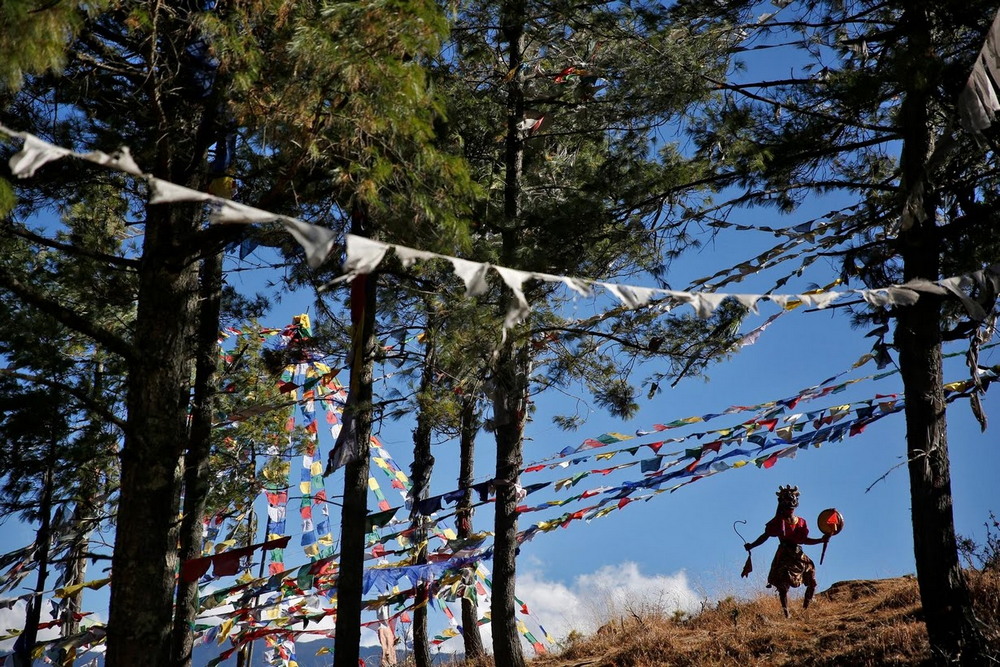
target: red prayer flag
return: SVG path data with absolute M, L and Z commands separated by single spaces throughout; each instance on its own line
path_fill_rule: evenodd
M 721 450 L 722 443 L 721 439 L 713 442 L 706 444 L 702 446 L 702 453 L 703 453 L 709 450 L 713 451 L 717 453 Z
M 192 559 L 183 562 L 181 566 L 181 579 L 186 582 L 196 582 L 206 574 L 212 562 L 212 557 L 202 557 L 198 558 Z

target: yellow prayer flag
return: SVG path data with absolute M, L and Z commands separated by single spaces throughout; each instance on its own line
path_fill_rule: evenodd
M 221 645 L 226 639 L 230 633 L 234 624 L 234 619 L 230 618 L 224 621 L 220 627 L 219 632 L 217 636 L 217 644 Z
M 84 588 L 88 588 L 92 590 L 97 590 L 110 582 L 110 578 L 105 578 L 64 587 L 58 589 L 54 592 L 55 597 L 64 598 L 75 594 Z
M 215 550 L 215 554 L 218 554 L 230 549 L 236 545 L 236 540 L 230 539 L 216 544 L 214 548 Z

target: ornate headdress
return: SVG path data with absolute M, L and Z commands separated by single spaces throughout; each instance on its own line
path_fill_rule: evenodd
M 796 508 L 799 503 L 799 492 L 797 486 L 788 485 L 788 486 L 779 487 L 779 489 L 776 493 L 779 507 L 785 507 Z

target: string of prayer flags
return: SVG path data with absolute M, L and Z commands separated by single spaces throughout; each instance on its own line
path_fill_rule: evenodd
M 57 588 L 53 593 L 55 597 L 62 598 L 73 596 L 81 590 L 85 588 L 92 590 L 97 590 L 107 585 L 110 581 L 110 577 L 99 579 Z
M 281 549 L 287 546 L 290 536 L 285 536 L 258 544 L 226 551 L 210 556 L 204 556 L 184 561 L 181 566 L 180 576 L 183 581 L 190 582 L 196 582 L 207 573 L 209 567 L 213 567 L 213 573 L 215 577 L 228 576 L 234 575 L 238 572 L 241 561 L 253 554 L 255 550 Z
M 469 296 L 483 293 L 487 289 L 486 276 L 489 271 L 496 273 L 512 292 L 514 299 L 503 328 L 510 328 L 531 312 L 521 286 L 529 279 L 562 284 L 583 296 L 590 296 L 594 286 L 602 287 L 631 309 L 647 306 L 658 300 L 658 306 L 665 311 L 682 304 L 690 305 L 698 317 L 708 318 L 725 298 L 734 298 L 755 313 L 758 302 L 769 300 L 784 308 L 793 301 L 821 309 L 846 295 L 855 294 L 876 307 L 913 304 L 922 292 L 937 295 L 944 293 L 957 297 L 975 320 L 982 321 L 985 316 L 984 308 L 963 289 L 971 285 L 994 295 L 1000 290 L 1000 263 L 983 270 L 934 282 L 921 280 L 879 288 L 785 295 L 773 294 L 734 294 L 681 291 L 609 283 L 575 277 L 525 271 L 437 254 L 397 245 L 386 244 L 348 234 L 346 240 L 346 256 L 343 268 L 344 274 L 334 282 L 347 281 L 372 272 L 391 247 L 405 267 L 420 259 L 440 258 L 451 263 L 455 274 L 464 280 Z M 46 163 L 68 157 L 84 160 L 126 173 L 145 180 L 150 190 L 150 204 L 181 202 L 202 202 L 213 208 L 209 219 L 215 223 L 235 223 L 278 222 L 303 247 L 308 265 L 314 269 L 321 265 L 333 248 L 335 233 L 330 229 L 191 189 L 143 173 L 125 147 L 112 156 L 99 151 L 79 153 L 49 143 L 29 133 L 15 131 L 0 124 L 0 132 L 23 139 L 22 148 L 10 158 L 9 164 L 14 177 L 29 178 Z M 982 73 L 988 69 L 981 57 L 974 68 L 960 105 L 974 127 L 983 126 L 983 117 L 991 121 L 992 106 L 981 101 L 996 99 L 992 85 L 978 85 L 989 77 Z M 996 21 L 989 34 L 984 50 L 996 49 L 998 28 Z M 332 461 L 333 469 L 349 455 L 341 447 Z M 761 258 L 762 265 L 778 251 Z M 349 442 L 350 429 L 346 428 L 345 442 Z M 351 424 L 349 410 L 345 428 Z
M 93 163 L 134 176 L 146 182 L 150 193 L 149 204 L 161 204 L 179 202 L 201 202 L 213 208 L 209 220 L 214 223 L 236 223 L 277 222 L 297 241 L 304 251 L 308 265 L 312 268 L 318 268 L 328 256 L 334 245 L 335 234 L 332 230 L 294 218 L 259 209 L 221 197 L 175 184 L 142 172 L 126 147 L 111 155 L 98 151 L 79 153 L 51 144 L 30 133 L 15 131 L 0 124 L 0 132 L 23 139 L 22 149 L 10 158 L 9 163 L 13 176 L 20 178 L 32 177 L 37 170 L 47 163 L 67 157 L 71 157 Z
M 374 495 L 376 499 L 377 505 L 380 510 L 385 511 L 390 508 L 390 504 L 384 495 L 377 481 L 374 476 L 369 475 L 368 484 L 369 489 Z
M 659 307 L 666 311 L 676 305 L 689 304 L 700 318 L 709 318 L 724 299 L 735 298 L 753 312 L 757 312 L 757 303 L 770 300 L 783 309 L 804 304 L 819 309 L 826 308 L 838 299 L 850 295 L 859 295 L 869 303 L 880 307 L 892 305 L 909 305 L 915 302 L 921 293 L 939 294 L 950 285 L 956 286 L 951 292 L 961 299 L 974 318 L 982 308 L 974 309 L 960 288 L 959 284 L 1000 285 L 1000 263 L 981 271 L 932 283 L 920 279 L 881 288 L 851 289 L 840 292 L 814 290 L 799 294 L 735 294 L 680 291 L 609 283 L 582 278 L 519 270 L 486 263 L 480 263 L 347 234 L 346 239 L 346 256 L 343 266 L 343 275 L 335 279 L 334 283 L 354 280 L 358 276 L 369 274 L 377 268 L 389 250 L 393 250 L 405 267 L 418 260 L 439 259 L 451 263 L 454 273 L 465 281 L 467 295 L 472 296 L 484 293 L 487 288 L 486 275 L 491 271 L 497 274 L 513 293 L 514 303 L 503 326 L 509 328 L 524 318 L 531 311 L 521 287 L 529 279 L 562 284 L 582 296 L 590 296 L 595 285 L 601 287 L 616 297 L 625 307 L 634 309 L 652 304 L 656 300 Z
M 334 547 L 321 460 L 322 456 L 318 436 L 319 427 L 315 402 L 320 398 L 328 423 L 336 424 L 340 406 L 336 398 L 343 388 L 336 379 L 336 374 L 324 363 L 310 359 L 302 343 L 312 336 L 309 315 L 303 314 L 293 317 L 291 324 L 280 331 L 283 349 L 295 351 L 297 356 L 293 363 L 285 368 L 281 377 L 280 390 L 291 395 L 303 420 L 304 443 L 299 478 L 299 512 L 302 523 L 300 543 L 304 553 L 313 561 L 332 555 Z M 284 533 L 285 507 L 288 492 L 268 493 L 269 534 L 280 531 Z M 286 424 L 290 439 L 296 428 L 296 415 L 293 408 Z M 272 575 L 280 571 L 280 554 L 275 552 L 272 556 Z
M 849 369 L 829 378 L 818 384 L 803 389 L 793 396 L 749 406 L 734 405 L 719 413 L 710 413 L 682 418 L 663 424 L 655 424 L 646 429 L 636 429 L 636 436 L 641 437 L 701 422 L 706 422 L 721 416 L 741 412 L 768 410 L 775 410 L 777 415 L 781 409 L 792 409 L 801 402 L 808 401 L 845 390 L 850 385 L 872 379 L 879 380 L 896 373 L 896 370 L 851 380 L 835 385 L 830 385 L 834 381 L 870 360 L 872 355 L 865 355 Z M 522 472 L 533 472 L 545 469 L 547 461 L 562 458 L 596 447 L 596 442 L 600 442 L 602 435 L 597 438 L 587 439 L 581 446 L 565 448 L 555 455 L 539 462 L 528 465 Z M 691 437 L 700 438 L 713 432 L 723 437 L 730 437 L 732 429 L 720 429 L 653 443 L 645 443 L 641 446 L 648 446 L 656 452 L 665 442 L 680 442 Z M 738 428 L 748 428 L 749 424 L 744 424 Z M 617 451 L 631 451 L 627 449 Z
M 688 471 L 693 473 L 700 465 L 702 456 L 712 451 L 719 456 L 713 462 L 718 470 L 720 460 L 745 453 L 743 449 L 735 449 L 720 455 L 721 447 L 745 440 L 758 446 L 765 445 L 765 438 L 758 431 L 773 433 L 780 439 L 788 441 L 804 427 L 798 414 L 783 418 L 787 425 L 779 426 L 778 418 L 788 406 L 794 407 L 802 402 L 843 391 L 848 386 L 861 380 L 887 376 L 883 374 L 834 385 L 828 384 L 838 377 L 829 378 L 822 383 L 805 389 L 794 397 L 767 402 L 753 406 L 732 406 L 721 413 L 686 418 L 665 424 L 656 424 L 650 433 L 702 422 L 715 417 L 747 410 L 764 410 L 763 414 L 736 426 L 694 433 L 669 441 L 678 442 L 693 438 L 699 439 L 707 435 L 714 437 L 711 442 L 684 450 L 681 458 L 671 461 L 664 457 L 679 454 L 660 455 L 651 459 L 581 472 L 559 480 L 529 486 L 525 490 L 526 495 L 554 483 L 556 490 L 570 488 L 586 477 L 594 474 L 607 475 L 614 471 L 640 464 L 644 474 L 659 470 L 664 464 L 668 467 L 684 459 L 693 459 L 687 465 Z M 862 401 L 846 406 L 834 406 L 809 415 L 817 425 L 832 423 L 846 416 L 849 410 L 857 407 L 862 415 L 871 410 L 871 401 Z M 443 503 L 456 501 L 463 496 L 461 491 L 452 491 L 419 501 L 417 509 L 420 514 L 429 515 L 440 509 Z M 585 440 L 580 447 L 563 449 L 557 456 L 561 457 L 632 437 L 616 433 L 611 433 Z M 608 459 L 619 453 L 626 452 L 634 456 L 639 451 L 636 447 L 573 458 L 570 463 L 575 464 L 594 458 L 598 460 Z M 519 511 L 527 512 L 565 504 L 575 499 L 550 501 L 538 507 L 519 506 Z M 557 463 L 552 465 L 538 464 L 526 467 L 523 472 L 537 472 L 547 468 L 564 467 L 567 463 Z M 657 453 L 665 441 L 644 444 Z M 856 423 L 854 429 L 863 429 L 865 424 Z M 489 486 L 488 481 L 476 486 Z
M 538 522 L 518 535 L 520 542 L 578 521 L 605 517 L 640 500 L 647 501 L 661 493 L 670 492 L 724 471 L 750 465 L 767 469 L 805 449 L 826 443 L 843 441 L 876 420 L 903 409 L 902 397 L 892 394 L 875 394 L 873 399 L 846 404 L 838 404 L 805 413 L 787 414 L 804 400 L 839 393 L 848 383 L 834 384 L 836 376 L 794 397 L 751 407 L 759 413 L 738 425 L 704 432 L 714 434 L 710 441 L 670 454 L 662 454 L 661 443 L 648 443 L 656 456 L 605 468 L 596 468 L 565 477 L 556 489 L 569 489 L 588 476 L 603 475 L 641 464 L 643 478 L 584 491 L 565 501 L 549 501 L 532 508 L 518 507 L 519 512 L 543 509 L 589 498 L 594 500 L 580 509 L 566 511 L 557 518 Z M 441 600 L 483 594 L 487 591 L 461 579 L 461 566 L 490 556 L 482 536 L 478 542 L 452 541 L 428 556 L 436 561 L 425 566 L 402 564 L 369 569 L 367 585 L 388 591 L 378 601 L 402 605 L 412 593 L 398 591 L 399 581 L 438 581 Z M 273 590 L 292 595 L 309 595 L 304 591 L 335 590 L 336 578 L 312 582 L 310 565 L 301 567 L 292 576 L 272 578 L 243 589 L 244 601 L 263 590 Z M 373 448 L 372 460 L 392 481 L 399 482 L 399 492 L 404 496 L 408 480 L 382 448 Z M 280 604 L 271 601 L 275 620 L 286 625 L 311 617 L 308 609 L 287 601 Z M 973 382 L 961 381 L 947 384 L 950 402 L 974 389 Z M 616 452 L 587 452 L 578 459 L 606 460 Z M 552 486 L 554 482 L 543 482 L 524 488 L 524 495 Z M 982 373 L 985 385 L 995 380 L 997 371 L 990 369 Z M 641 445 L 619 451 L 637 455 Z M 244 626 L 242 638 L 252 636 L 245 623 L 235 618 Z M 752 408 L 735 406 L 721 415 Z M 450 632 L 443 632 L 434 641 L 445 641 Z M 443 503 L 459 496 L 439 495 Z M 557 467 L 574 464 L 565 457 Z M 234 594 L 230 592 L 216 599 L 223 601 Z M 461 633 L 449 618 L 450 629 Z M 423 509 L 434 510 L 434 502 Z
M 662 470 L 649 474 L 641 480 L 626 482 L 614 487 L 597 489 L 560 501 L 549 501 L 534 507 L 518 507 L 520 513 L 542 510 L 598 495 L 605 496 L 599 503 L 574 511 L 568 511 L 553 519 L 538 521 L 517 535 L 518 542 L 528 541 L 540 532 L 548 532 L 580 519 L 588 521 L 605 516 L 637 500 L 647 500 L 657 494 L 667 491 L 673 492 L 684 486 L 727 470 L 743 467 L 751 463 L 762 469 L 769 469 L 785 458 L 794 458 L 800 450 L 842 441 L 860 433 L 870 424 L 886 416 L 902 411 L 905 403 L 899 397 L 876 394 L 876 398 L 846 406 L 835 406 L 807 415 L 810 421 L 795 424 L 811 425 L 814 430 L 785 431 L 776 427 L 771 435 L 750 434 L 729 443 L 745 441 L 755 444 L 753 448 L 738 447 L 724 452 L 721 441 L 685 451 Z M 946 384 L 946 400 L 951 403 L 975 390 L 975 381 L 964 380 Z M 980 377 L 986 386 L 1000 377 L 1000 366 L 980 370 Z M 653 494 L 633 498 L 634 492 L 641 489 L 655 489 Z M 679 462 L 691 459 L 695 461 L 672 471 L 666 469 Z M 707 461 L 701 457 L 710 451 L 716 455 Z M 668 488 L 659 488 L 669 482 L 679 482 Z M 734 457 L 743 459 L 731 463 L 725 460 Z M 786 419 L 797 419 L 801 415 L 789 415 Z M 829 421 L 831 414 L 837 418 Z
M 1000 99 L 998 99 L 997 87 L 1000 83 L 1000 11 L 995 17 L 958 100 L 959 113 L 962 125 L 965 130 L 977 134 L 990 127 L 1000 109 Z

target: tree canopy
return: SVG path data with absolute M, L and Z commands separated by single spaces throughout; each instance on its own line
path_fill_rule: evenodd
M 999 240 L 994 209 L 996 126 L 962 131 L 959 100 L 993 17 L 987 3 L 781 3 L 761 17 L 753 3 L 474 3 L 449 9 L 425 1 L 343 3 L 234 0 L 212 3 L 111 0 L 84 4 L 9 2 L 0 11 L 0 124 L 27 133 L 4 147 L 4 157 L 39 149 L 34 136 L 88 158 L 11 163 L 25 179 L 0 181 L 0 337 L 3 462 L 0 507 L 39 522 L 39 587 L 43 587 L 50 541 L 83 561 L 87 533 L 111 511 L 116 525 L 107 657 L 109 664 L 189 664 L 200 599 L 197 581 L 176 574 L 203 555 L 205 518 L 240 517 L 230 544 L 254 551 L 260 528 L 246 516 L 262 493 L 288 500 L 290 456 L 308 458 L 302 490 L 315 479 L 315 424 L 288 431 L 287 411 L 316 398 L 288 378 L 303 364 L 330 363 L 307 381 L 329 387 L 340 368 L 347 401 L 337 398 L 339 435 L 326 472 L 345 475 L 337 576 L 336 665 L 357 663 L 368 551 L 375 555 L 369 506 L 371 442 L 379 418 L 414 416 L 414 463 L 409 494 L 413 566 L 430 567 L 422 502 L 429 500 L 435 435 L 462 439 L 461 518 L 451 558 L 471 539 L 472 445 L 481 429 L 495 440 L 492 620 L 496 662 L 523 665 L 515 592 L 524 432 L 540 396 L 570 387 L 619 419 L 633 415 L 640 401 L 735 354 L 747 340 L 739 325 L 756 302 L 719 292 L 768 266 L 790 265 L 768 295 L 818 260 L 834 262 L 831 280 L 870 290 L 849 309 L 854 322 L 871 330 L 880 367 L 895 353 L 903 376 L 915 554 L 931 644 L 943 655 L 973 664 L 985 654 L 959 567 L 952 517 L 941 358 L 943 341 L 966 339 L 974 379 L 979 347 L 996 332 Z M 836 212 L 779 230 L 773 249 L 699 281 L 695 312 L 677 309 L 689 293 L 670 290 L 671 261 L 719 232 L 750 229 L 743 212 L 762 207 L 793 214 L 807 198 L 835 193 L 847 203 Z M 219 354 L 222 323 L 264 305 L 237 293 L 226 270 L 257 247 L 285 271 L 284 283 L 317 291 L 315 331 L 300 319 L 280 350 L 266 345 L 252 322 Z M 580 284 L 611 283 L 618 298 L 587 317 L 567 318 L 567 288 Z M 347 235 L 396 250 L 345 275 L 335 260 Z M 300 584 L 329 583 L 331 550 L 314 549 Z M 779 77 L 739 65 L 761 52 L 791 54 Z M 408 593 L 420 604 L 441 592 L 425 580 Z M 471 563 L 457 560 L 462 598 L 472 586 Z M 981 382 L 970 389 L 972 407 L 985 429 Z M 53 541 L 71 507 L 76 514 L 68 540 Z M 256 611 L 239 633 L 243 645 L 253 641 Z M 315 498 L 303 490 L 303 518 L 311 521 Z M 579 414 L 556 418 L 565 429 L 580 425 Z M 79 584 L 83 574 L 66 565 L 63 580 Z M 422 629 L 421 663 L 431 661 Z M 375 369 L 392 376 L 376 388 Z

